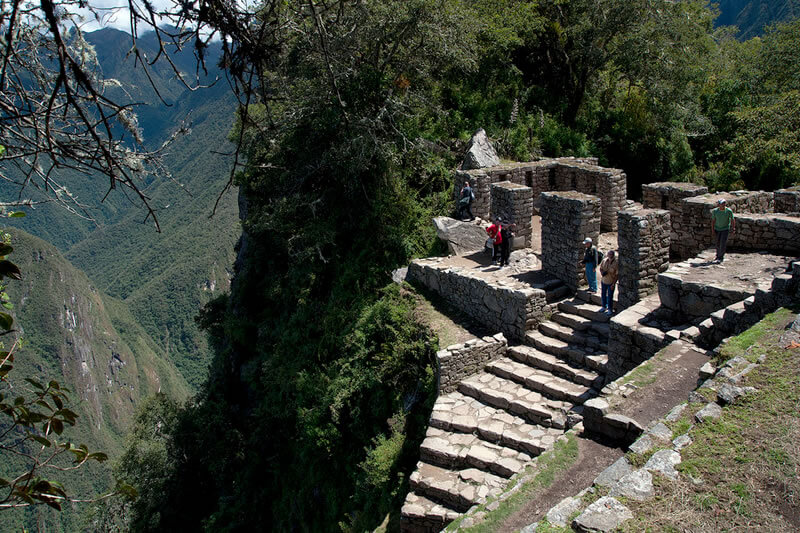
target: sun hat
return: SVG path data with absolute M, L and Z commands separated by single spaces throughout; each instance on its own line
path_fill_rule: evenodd
M 586 244 L 590 244 L 592 243 L 592 239 L 588 237 L 584 239 L 583 243 Z

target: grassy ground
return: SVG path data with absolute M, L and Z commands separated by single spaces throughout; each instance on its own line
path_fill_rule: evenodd
M 503 501 L 490 501 L 481 507 L 479 511 L 492 510 L 486 516 L 484 520 L 472 527 L 461 529 L 477 533 L 491 533 L 497 531 L 506 519 L 523 506 L 534 495 L 539 491 L 552 485 L 558 473 L 568 468 L 578 459 L 578 445 L 574 435 L 568 432 L 566 440 L 557 441 L 553 449 L 540 456 L 535 464 L 527 469 L 526 474 L 534 476 L 510 497 Z M 447 526 L 446 531 L 454 531 L 461 523 L 460 519 Z
M 727 344 L 718 358 L 720 363 L 739 354 L 753 362 L 766 353 L 766 361 L 747 376 L 742 385 L 756 387 L 758 391 L 735 405 L 726 407 L 720 420 L 690 427 L 692 416 L 703 404 L 690 404 L 682 419 L 671 425 L 676 436 L 687 430 L 694 443 L 682 451 L 683 462 L 677 467 L 682 475 L 675 483 L 655 475 L 656 499 L 641 503 L 625 501 L 636 517 L 623 525 L 623 532 L 655 531 L 696 532 L 743 531 L 800 532 L 800 348 L 781 349 L 777 340 L 794 316 L 789 310 L 781 310 Z

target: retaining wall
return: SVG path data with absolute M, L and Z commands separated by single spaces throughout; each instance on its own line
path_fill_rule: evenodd
M 507 350 L 507 340 L 501 332 L 493 336 L 473 339 L 461 344 L 452 345 L 437 352 L 438 374 L 438 388 L 440 395 L 456 391 L 460 381 L 470 376 L 481 372 L 487 363 L 505 355 Z
M 543 320 L 544 309 L 547 305 L 545 291 L 521 285 L 493 284 L 460 268 L 444 268 L 439 266 L 436 259 L 413 260 L 409 267 L 407 279 L 420 284 L 442 296 L 446 300 L 489 329 L 502 332 L 508 339 L 523 340 L 527 330 L 534 328 Z

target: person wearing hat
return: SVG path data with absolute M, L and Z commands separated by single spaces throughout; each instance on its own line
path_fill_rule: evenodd
M 596 269 L 599 262 L 598 257 L 598 249 L 592 245 L 592 239 L 588 237 L 583 241 L 585 248 L 584 257 L 580 264 L 585 264 L 585 269 L 586 277 L 590 292 L 597 292 Z
M 716 254 L 715 263 L 719 263 L 723 262 L 729 233 L 735 231 L 735 220 L 734 215 L 731 209 L 727 207 L 725 198 L 720 198 L 717 202 L 717 207 L 711 211 L 712 223 L 712 238 L 715 242 L 716 248 Z

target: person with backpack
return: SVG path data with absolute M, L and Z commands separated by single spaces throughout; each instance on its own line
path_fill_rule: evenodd
M 492 263 L 500 259 L 502 238 L 502 219 L 498 216 L 493 224 L 486 228 L 486 231 L 489 237 L 487 244 L 492 243 Z
M 585 247 L 584 256 L 580 263 L 585 265 L 585 269 L 586 279 L 589 286 L 589 292 L 597 292 L 596 270 L 599 262 L 599 253 L 596 247 L 592 246 L 592 239 L 588 237 L 583 241 Z
M 615 288 L 618 278 L 618 262 L 616 256 L 615 251 L 609 250 L 599 266 L 601 277 L 601 311 L 610 315 L 613 314 L 613 299 Z
M 469 215 L 471 222 L 475 218 L 471 210 L 471 204 L 475 199 L 474 192 L 468 181 L 466 181 L 460 192 L 460 196 L 458 208 L 458 217 L 463 220 L 464 216 L 465 209 Z

